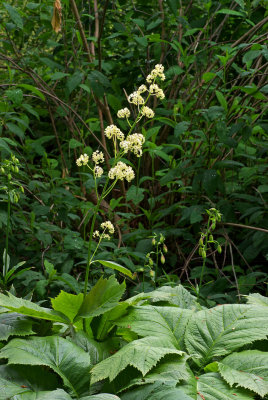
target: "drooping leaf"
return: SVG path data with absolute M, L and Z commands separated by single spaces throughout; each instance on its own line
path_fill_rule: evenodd
M 153 306 L 147 305 L 149 306 L 137 306 L 132 308 L 127 315 L 116 322 L 120 327 L 128 328 L 139 335 L 144 337 L 149 336 L 153 336 L 168 340 L 174 344 L 177 348 L 184 348 L 184 344 L 183 340 L 185 328 L 193 312 L 192 310 L 182 309 L 175 307 L 165 307 Z
M 125 290 L 125 281 L 121 284 L 118 283 L 114 276 L 112 276 L 108 279 L 101 277 L 96 284 L 91 290 L 86 297 L 79 311 L 78 316 L 83 317 L 90 317 L 97 316 L 103 314 L 117 305 Z
M 98 262 L 104 266 L 111 269 L 116 270 L 124 274 L 125 275 L 129 276 L 131 278 L 133 277 L 131 271 L 115 262 L 103 260 L 94 260 L 94 262 Z
M 161 358 L 168 354 L 176 354 L 181 355 L 185 353 L 176 349 L 171 342 L 166 339 L 168 338 L 150 337 L 145 338 L 133 341 L 122 348 L 116 353 L 93 367 L 92 371 L 92 378 L 91 383 L 107 378 L 111 381 L 122 371 L 129 365 L 133 366 L 141 372 L 144 377 L 157 363 Z
M 8 364 L 41 365 L 45 365 L 49 367 L 54 371 L 62 378 L 65 385 L 76 395 L 89 384 L 90 357 L 80 347 L 69 341 L 60 337 L 52 336 L 48 337 L 31 337 L 27 339 L 12 339 L 5 347 L 1 349 L 0 356 L 1 358 L 8 359 Z
M 268 309 L 265 307 L 259 307 L 248 305 L 231 304 L 229 305 L 224 305 L 200 311 L 192 315 L 192 317 L 186 328 L 185 335 L 185 343 L 189 354 L 192 354 L 195 361 L 198 365 L 208 364 L 213 357 L 228 354 L 232 351 L 260 339 L 265 339 L 268 334 L 268 326 L 267 322 L 268 316 Z
M 58 311 L 67 316 L 70 321 L 73 322 L 75 317 L 77 314 L 80 308 L 83 301 L 83 294 L 81 293 L 77 295 L 75 295 L 62 291 L 61 291 L 59 295 L 55 298 L 51 300 L 52 306 L 55 311 Z
M 0 314 L 0 340 L 6 340 L 11 336 L 22 336 L 34 334 L 32 330 L 32 326 L 33 322 L 31 319 L 16 313 L 4 313 Z
M 42 307 L 28 300 L 21 299 L 16 297 L 9 293 L 8 295 L 0 294 L 0 306 L 12 311 L 25 315 L 32 317 L 66 323 L 68 323 L 68 319 L 58 312 L 47 308 Z
M 268 393 L 268 352 L 263 352 L 255 350 L 248 350 L 237 353 L 233 353 L 222 360 L 218 364 L 219 371 L 221 375 L 227 382 L 230 386 L 241 387 L 254 391 L 262 397 Z

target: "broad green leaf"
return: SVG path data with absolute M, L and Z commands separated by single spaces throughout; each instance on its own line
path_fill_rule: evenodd
M 104 279 L 102 276 L 91 290 L 86 297 L 79 311 L 78 316 L 85 317 L 90 317 L 97 316 L 103 314 L 117 305 L 125 290 L 125 281 L 121 284 L 118 283 L 114 276 L 112 276 L 108 279 Z
M 16 86 L 21 87 L 28 90 L 33 93 L 39 97 L 44 101 L 45 101 L 45 97 L 42 92 L 32 85 L 26 84 L 20 84 Z
M 13 399 L 11 400 L 72 400 L 72 397 L 66 392 L 62 389 L 56 389 L 58 390 L 48 391 L 41 391 L 30 393 L 20 394 L 22 395 L 17 396 Z
M 104 340 L 110 330 L 115 323 L 114 321 L 115 321 L 121 317 L 125 314 L 127 309 L 129 306 L 129 304 L 125 302 L 121 302 L 114 308 L 108 311 L 102 315 L 98 324 L 97 332 L 96 335 L 96 339 L 99 340 Z
M 182 309 L 175 307 L 165 307 L 153 306 L 147 305 L 149 306 L 137 306 L 132 308 L 127 315 L 115 323 L 121 327 L 128 328 L 132 331 L 143 337 L 152 336 L 158 337 L 164 340 L 165 339 L 171 342 L 177 348 L 184 348 L 184 344 L 183 339 L 186 326 L 193 313 L 193 310 Z
M 234 10 L 226 9 L 221 9 L 216 12 L 216 14 L 225 14 L 230 15 L 243 17 L 243 19 L 246 15 L 246 13 L 244 12 L 239 12 Z
M 59 295 L 55 298 L 51 299 L 52 307 L 55 311 L 61 312 L 63 314 L 67 316 L 71 323 L 73 323 L 74 319 L 76 316 L 80 308 L 83 301 L 83 295 L 81 292 L 79 295 L 75 295 L 62 291 L 61 291 Z
M 101 380 L 107 378 L 111 381 L 122 371 L 129 365 L 133 366 L 141 372 L 144 377 L 157 363 L 162 358 L 168 354 L 176 354 L 180 355 L 185 354 L 181 351 L 177 350 L 167 338 L 161 338 L 152 336 L 133 341 L 122 348 L 116 353 L 93 367 L 92 371 L 92 378 L 91 383 L 93 383 Z
M 224 109 L 227 113 L 228 109 L 228 105 L 226 100 L 222 93 L 220 91 L 216 90 L 216 92 L 215 90 L 216 96 L 220 104 Z
M 0 294 L 0 306 L 12 311 L 25 315 L 36 318 L 44 319 L 54 321 L 60 322 L 67 323 L 69 322 L 67 318 L 63 315 L 53 310 L 46 308 L 40 306 L 28 300 L 21 299 L 16 297 L 9 293 L 8 295 Z
M 217 76 L 216 73 L 211 72 L 207 72 L 202 75 L 202 80 L 206 81 L 204 82 L 209 82 L 211 80 L 216 76 Z
M 101 394 L 92 395 L 84 397 L 83 397 L 79 400 L 119 400 L 121 399 L 117 396 L 112 394 L 103 393 L 99 393 Z
M 136 205 L 138 205 L 144 198 L 144 193 L 143 195 L 144 189 L 138 187 L 134 185 L 131 185 L 127 192 L 126 199 L 127 201 L 131 201 Z
M 215 307 L 211 309 L 202 310 L 192 315 L 192 317 L 186 328 L 185 335 L 185 342 L 187 350 L 193 357 L 198 365 L 204 365 L 210 362 L 213 357 L 225 355 L 245 345 L 260 339 L 266 339 L 268 332 L 268 309 L 265 307 L 259 307 L 248 305 L 230 304 Z
M 12 339 L 0 352 L 0 358 L 8 359 L 8 364 L 41 365 L 48 366 L 62 378 L 65 385 L 76 395 L 83 391 L 89 384 L 90 358 L 82 349 L 73 343 L 61 337 L 51 336 L 49 337 L 31 337 L 27 339 Z
M 8 12 L 12 21 L 13 21 L 18 28 L 23 29 L 23 21 L 20 15 L 16 9 L 9 4 L 7 3 L 3 3 L 4 6 Z
M 0 365 L 0 400 L 5 400 L 10 397 L 21 393 L 25 393 L 25 397 L 23 397 L 28 399 L 26 396 L 33 392 L 45 390 L 52 390 L 56 388 L 58 383 L 57 378 L 55 374 L 47 370 L 43 367 L 14 365 Z
M 233 353 L 222 360 L 218 364 L 220 374 L 227 382 L 231 386 L 239 386 L 255 392 L 262 397 L 268 393 L 268 352 L 263 352 L 255 350 L 249 350 L 238 353 Z
M 66 86 L 69 95 L 72 91 L 77 88 L 77 87 L 81 82 L 83 78 L 83 73 L 78 71 L 77 70 L 74 74 L 67 79 Z
M 164 386 L 162 382 L 157 382 L 153 384 L 148 384 L 141 387 L 136 388 L 130 391 L 128 391 L 121 395 L 121 400 L 193 400 L 193 398 L 188 396 L 184 391 L 179 388 L 174 387 L 174 384 L 170 384 L 166 383 Z
M 268 305 L 268 298 L 261 295 L 262 294 L 257 293 L 253 293 L 248 296 L 247 295 L 247 300 L 249 304 L 259 305 L 262 306 L 267 307 Z
M 72 149 L 79 147 L 83 147 L 83 144 L 75 139 L 73 138 L 71 138 L 69 142 L 69 146 L 71 150 Z
M 24 131 L 17 125 L 13 123 L 9 122 L 7 123 L 6 124 L 6 125 L 9 131 L 13 133 L 21 139 L 24 139 Z
M 196 297 L 190 294 L 188 290 L 187 290 L 181 285 L 179 285 L 173 288 L 169 286 L 163 286 L 153 292 L 154 296 L 157 296 L 157 294 L 165 295 L 169 295 L 169 299 L 167 301 L 172 304 L 176 305 L 181 308 L 184 309 L 191 309 L 193 310 L 200 307 L 196 300 Z M 153 296 L 152 301 L 157 301 L 155 297 L 154 298 Z M 161 301 L 163 300 L 158 300 Z
M 0 340 L 6 340 L 11 336 L 22 336 L 34 334 L 32 330 L 32 326 L 33 322 L 31 319 L 16 313 L 2 313 L 4 314 L 0 314 Z
M 94 260 L 94 264 L 96 262 L 98 262 L 104 266 L 111 269 L 116 270 L 132 278 L 132 273 L 126 268 L 112 261 L 100 260 Z
M 219 374 L 215 373 L 210 373 L 199 376 L 196 382 L 196 389 L 197 395 L 196 400 L 229 400 L 233 399 L 238 400 L 252 400 L 252 395 L 246 391 L 242 389 L 231 388 L 227 383 L 223 381 Z

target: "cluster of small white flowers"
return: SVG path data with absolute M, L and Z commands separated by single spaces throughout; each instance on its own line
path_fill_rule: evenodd
M 94 152 L 93 151 L 92 157 L 92 161 L 96 164 L 103 163 L 104 161 L 104 157 L 103 153 L 98 150 Z
M 145 106 L 141 109 L 141 113 L 142 115 L 147 117 L 148 118 L 153 118 L 155 114 L 153 110 L 150 108 L 146 106 Z
M 89 160 L 89 156 L 86 154 L 82 154 L 76 161 L 77 166 L 87 165 Z
M 97 229 L 93 234 L 93 238 L 99 238 L 101 237 L 101 239 L 105 239 L 110 240 L 110 235 L 108 234 L 102 233 L 101 236 L 99 232 Z
M 120 142 L 120 146 L 123 150 L 125 154 L 126 153 L 129 151 L 133 152 L 137 157 L 140 157 L 142 154 L 142 146 L 145 140 L 144 136 L 142 134 L 134 133 L 136 134 L 129 135 L 126 140 Z
M 94 168 L 94 173 L 97 178 L 101 177 L 103 174 L 103 168 L 99 167 L 101 166 L 96 165 Z
M 163 72 L 164 72 L 164 66 L 160 64 L 156 64 L 155 67 L 147 77 L 146 79 L 148 83 L 150 83 L 154 81 L 158 76 L 162 81 L 165 80 L 165 76 Z
M 106 136 L 110 139 L 114 137 L 121 141 L 124 140 L 124 135 L 119 128 L 114 125 L 109 125 L 105 130 L 104 132 Z
M 148 90 L 146 86 L 146 84 L 145 86 L 144 84 L 140 86 L 137 90 L 138 93 L 141 94 L 147 91 Z
M 129 118 L 130 116 L 130 110 L 128 108 L 124 108 L 120 110 L 117 113 L 118 118 Z
M 136 91 L 131 94 L 130 95 L 128 98 L 129 103 L 132 103 L 136 105 L 143 105 L 145 101 L 144 100 L 142 96 L 141 96 L 139 91 Z
M 100 235 L 98 230 L 96 230 L 93 234 L 93 238 L 98 238 Z
M 104 230 L 108 229 L 109 233 L 112 234 L 113 234 L 115 230 L 114 231 L 114 227 L 113 225 L 110 221 L 106 221 L 106 222 L 101 223 L 101 228 Z
M 157 98 L 164 99 L 165 97 L 163 90 L 156 84 L 151 84 L 149 88 L 149 92 L 157 97 Z
M 116 164 L 116 166 L 112 168 L 111 168 L 108 174 L 109 178 L 112 179 L 116 179 L 123 180 L 124 178 L 129 182 L 134 179 L 135 175 L 133 169 L 132 170 L 131 166 L 128 166 L 124 163 L 120 161 Z

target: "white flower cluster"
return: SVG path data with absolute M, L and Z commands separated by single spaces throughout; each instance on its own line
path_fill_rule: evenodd
M 130 110 L 128 108 L 124 108 L 120 110 L 117 113 L 118 118 L 129 118 L 130 116 Z
M 77 166 L 87 165 L 89 160 L 89 156 L 86 154 L 82 154 L 76 161 Z
M 106 221 L 106 222 L 101 223 L 101 228 L 105 231 L 107 228 L 109 232 L 111 234 L 113 234 L 115 230 L 114 231 L 114 227 L 113 225 L 110 221 Z
M 114 166 L 116 167 L 111 168 L 108 174 L 108 175 L 110 179 L 123 180 L 124 178 L 129 182 L 134 179 L 135 175 L 133 170 L 131 166 L 128 166 L 124 163 L 120 161 Z
M 126 140 L 120 142 L 120 146 L 123 150 L 125 154 L 126 153 L 129 151 L 133 152 L 137 157 L 140 157 L 142 154 L 142 146 L 145 140 L 144 136 L 142 134 L 134 133 L 136 134 L 129 135 Z
M 128 98 L 129 103 L 132 103 L 136 105 L 143 105 L 145 101 L 144 100 L 142 96 L 141 96 L 139 91 L 136 91 L 131 94 L 130 95 Z
M 101 153 L 98 149 L 97 151 L 93 152 L 92 157 L 92 161 L 96 164 L 103 163 L 104 161 L 104 156 L 102 151 Z
M 165 97 L 163 90 L 156 84 L 151 84 L 149 88 L 149 92 L 157 97 L 157 98 L 164 99 Z
M 145 86 L 144 84 L 140 86 L 137 91 L 140 95 L 141 94 L 147 91 L 148 90 L 146 86 L 146 84 Z
M 105 233 L 106 228 L 108 230 L 110 234 L 113 234 L 115 231 L 113 224 L 109 221 L 107 221 L 102 223 L 101 224 L 101 228 L 104 232 L 100 234 L 100 233 L 97 229 L 93 234 L 93 238 L 97 238 L 106 239 L 110 240 L 110 235 Z
M 141 114 L 144 116 L 148 118 L 153 118 L 155 114 L 153 110 L 147 106 L 143 106 L 143 108 L 141 110 Z
M 101 237 L 101 239 L 105 239 L 110 240 L 110 236 L 109 234 L 101 233 L 101 236 L 98 230 L 96 230 L 93 234 L 93 238 L 97 238 Z
M 95 177 L 100 178 L 103 174 L 104 171 L 102 170 L 104 169 L 97 165 L 94 167 L 94 171 Z
M 119 128 L 114 125 L 109 125 L 105 130 L 104 132 L 106 136 L 110 139 L 114 137 L 121 141 L 124 140 L 124 135 Z
M 156 64 L 155 67 L 147 77 L 146 79 L 148 83 L 150 83 L 154 81 L 158 76 L 162 81 L 165 80 L 165 76 L 163 72 L 164 72 L 164 66 L 160 64 Z

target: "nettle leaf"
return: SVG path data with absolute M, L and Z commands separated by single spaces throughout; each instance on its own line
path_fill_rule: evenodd
M 0 294 L 0 306 L 12 311 L 25 315 L 32 317 L 66 323 L 70 322 L 65 316 L 58 312 L 47 308 L 42 307 L 28 300 L 21 299 L 16 297 L 9 293 L 8 295 Z
M 27 339 L 12 339 L 0 352 L 0 358 L 8 359 L 8 364 L 40 365 L 44 365 L 50 367 L 54 371 L 62 378 L 65 385 L 77 396 L 84 387 L 89 385 L 90 358 L 88 354 L 83 351 L 80 347 L 69 341 L 60 337 L 51 336 L 49 337 L 31 337 Z
M 75 295 L 62 291 L 61 291 L 59 295 L 55 298 L 51 300 L 52 306 L 55 311 L 58 311 L 62 313 L 67 316 L 71 323 L 73 323 L 74 319 L 78 312 L 82 304 L 83 300 L 83 294 L 81 293 L 77 295 Z
M 225 382 L 222 379 L 218 373 L 210 373 L 199 376 L 196 382 L 196 389 L 197 395 L 196 400 L 228 400 L 232 399 L 239 400 L 252 400 L 252 395 L 248 391 L 241 389 L 236 389 L 232 388 Z
M 115 307 L 118 303 L 124 292 L 126 286 L 124 281 L 121 285 L 118 283 L 114 276 L 111 276 L 108 280 L 101 277 L 96 284 L 91 290 L 86 297 L 79 311 L 78 317 L 91 317 L 100 315 Z
M 116 353 L 93 367 L 91 383 L 97 382 L 103 379 L 107 378 L 111 381 L 122 371 L 129 365 L 133 366 L 141 372 L 144 377 L 157 363 L 161 358 L 168 354 L 174 354 L 183 355 L 184 353 L 176 349 L 170 341 L 166 338 L 150 337 L 145 338 L 133 341 L 122 348 Z
M 236 385 L 253 391 L 263 397 L 268 393 L 268 352 L 263 352 L 255 350 L 248 350 L 238 353 L 234 353 L 221 360 L 218 364 L 219 371 L 221 375 L 227 382 L 231 386 Z
M 227 354 L 245 345 L 260 339 L 265 339 L 268 334 L 268 309 L 265 307 L 258 307 L 249 305 L 229 304 L 215 307 L 211 309 L 203 310 L 193 314 L 191 319 L 186 328 L 185 335 L 185 342 L 188 352 L 193 355 L 194 361 L 199 365 L 207 364 L 213 357 Z
M 0 314 L 0 340 L 6 340 L 11 336 L 22 336 L 34 334 L 32 330 L 32 326 L 33 322 L 31 319 L 16 313 L 2 313 L 4 314 Z
M 164 307 L 147 305 L 149 306 L 137 306 L 132 308 L 127 315 L 115 323 L 121 327 L 128 328 L 139 335 L 144 337 L 149 336 L 153 336 L 168 340 L 175 346 L 178 348 L 184 348 L 184 344 L 183 339 L 186 326 L 193 313 L 193 310 L 182 309 L 175 307 Z

